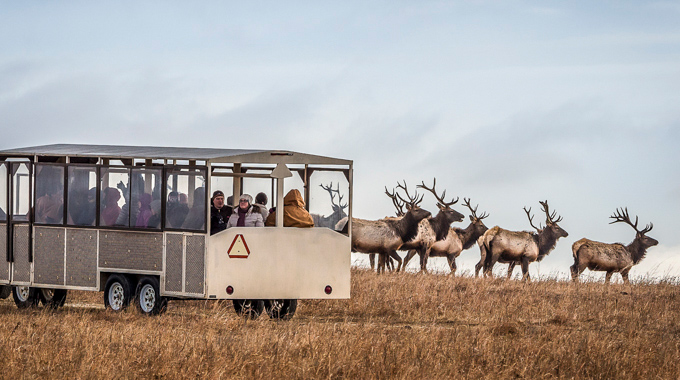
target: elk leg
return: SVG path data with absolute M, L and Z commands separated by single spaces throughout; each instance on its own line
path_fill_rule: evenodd
M 516 262 L 510 262 L 508 267 L 507 274 L 507 279 L 511 279 L 512 275 L 513 272 L 516 264 Z
M 475 266 L 475 277 L 479 277 L 478 276 L 480 270 L 483 266 L 483 260 L 480 260 Z
M 454 276 L 457 269 L 457 268 L 454 255 L 447 255 L 447 259 L 450 267 L 451 272 L 449 273 Z
M 373 253 L 369 254 L 369 259 L 370 265 L 372 272 L 375 268 L 375 255 L 376 254 Z
M 378 257 L 378 265 L 377 270 L 378 274 L 385 271 L 385 267 L 386 255 L 382 253 L 380 253 Z
M 529 268 L 529 262 L 528 258 L 523 258 L 521 264 L 523 275 L 523 280 L 530 281 Z
M 570 267 L 571 274 L 572 278 L 572 281 L 577 282 L 579 281 L 579 279 L 581 271 L 578 265 L 578 263 L 576 263 Z
M 393 259 L 397 261 L 397 267 L 396 271 L 399 272 L 401 268 L 402 264 L 402 260 L 400 256 L 398 255 L 396 251 L 391 251 L 389 254 L 391 258 L 395 258 Z
M 425 248 L 425 252 L 421 252 L 421 271 L 428 273 L 427 272 L 427 263 L 429 256 L 430 250 L 429 248 Z
M 611 271 L 607 271 L 605 277 L 605 283 L 609 283 L 611 278 L 613 274 L 613 272 Z
M 628 284 L 629 282 L 628 273 L 630 272 L 627 270 L 625 270 L 621 272 L 621 275 L 623 279 L 624 283 Z
M 417 252 L 414 250 L 409 250 L 407 254 L 403 260 L 403 262 L 402 266 L 405 271 L 405 268 L 409 262 Z

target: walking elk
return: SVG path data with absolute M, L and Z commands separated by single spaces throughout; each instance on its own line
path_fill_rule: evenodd
M 583 238 L 573 244 L 572 249 L 575 263 L 570 267 L 573 281 L 578 281 L 580 274 L 587 268 L 593 271 L 606 271 L 605 283 L 609 282 L 613 273 L 617 272 L 621 274 L 624 282 L 629 283 L 628 274 L 632 266 L 636 265 L 645 257 L 647 249 L 658 244 L 657 240 L 645 235 L 654 228 L 652 223 L 648 224 L 642 231 L 638 230 L 638 216 L 635 223 L 631 222 L 627 209 L 617 209 L 615 214 L 609 218 L 615 219 L 610 224 L 621 222 L 628 224 L 637 232 L 633 241 L 627 247 L 620 243 L 607 244 Z
M 478 242 L 480 247 L 481 260 L 476 266 L 476 274 L 483 263 L 485 277 L 490 275 L 493 267 L 497 261 L 508 262 L 520 262 L 523 274 L 523 279 L 530 280 L 528 269 L 529 263 L 539 261 L 553 250 L 559 238 L 568 236 L 567 232 L 558 225 L 562 217 L 555 219 L 556 213 L 550 213 L 547 201 L 540 203 L 546 215 L 546 228 L 539 228 L 533 225 L 533 218 L 530 214 L 530 209 L 523 208 L 527 214 L 531 226 L 536 229 L 537 233 L 522 231 L 509 231 L 496 226 L 485 232 Z
M 479 216 L 476 213 L 478 206 L 473 209 L 470 204 L 470 199 L 464 198 L 464 205 L 471 210 L 470 223 L 467 228 L 463 229 L 457 227 L 449 228 L 449 232 L 445 239 L 434 242 L 431 247 L 429 257 L 446 257 L 451 271 L 450 274 L 454 275 L 457 268 L 455 261 L 462 251 L 471 247 L 488 229 L 481 220 L 489 216 L 486 212 Z M 413 256 L 418 253 L 416 250 L 410 250 L 404 260 L 404 268 Z
M 385 264 L 388 257 L 396 258 L 401 264 L 401 259 L 396 251 L 402 244 L 414 238 L 418 232 L 418 225 L 420 221 L 430 216 L 430 212 L 419 207 L 423 197 L 418 197 L 417 191 L 412 198 L 407 191 L 407 211 L 402 218 L 386 218 L 374 221 L 355 218 L 352 219 L 352 251 L 357 252 L 370 254 L 375 253 L 379 254 L 378 273 L 385 271 Z M 403 189 L 407 190 L 405 184 Z

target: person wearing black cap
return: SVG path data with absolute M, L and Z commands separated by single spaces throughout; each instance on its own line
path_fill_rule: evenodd
M 224 199 L 224 194 L 221 190 L 217 190 L 212 194 L 211 207 L 211 218 L 210 233 L 211 235 L 226 229 L 229 216 L 232 212 L 232 207 L 229 205 L 225 205 Z

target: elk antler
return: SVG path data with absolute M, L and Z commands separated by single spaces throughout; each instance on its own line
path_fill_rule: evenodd
M 319 186 L 328 192 L 331 198 L 331 202 L 332 206 L 334 206 L 338 207 L 341 209 L 347 208 L 348 204 L 343 205 L 341 204 L 343 196 L 340 194 L 339 187 L 339 183 L 338 181 L 337 188 L 338 189 L 333 189 L 332 186 L 332 181 L 327 187 L 322 184 Z M 334 200 L 335 198 L 334 192 L 338 194 L 338 200 L 337 205 Z
M 547 200 L 545 201 L 539 201 L 546 215 L 546 224 L 555 224 L 561 221 L 563 217 L 559 216 L 557 220 L 554 220 L 556 213 L 554 210 L 551 215 L 549 212 L 549 208 Z
M 471 207 L 469 198 L 464 198 L 464 202 L 463 205 L 469 208 L 471 212 L 474 219 L 480 220 L 486 218 L 489 214 L 485 212 L 483 212 L 481 216 L 478 217 L 476 214 L 477 208 L 478 210 L 478 205 L 476 205 L 474 209 Z
M 443 191 L 441 196 L 437 195 L 435 188 L 436 186 L 436 178 L 434 178 L 434 182 L 432 188 L 428 188 L 424 183 L 424 181 L 421 181 L 421 185 L 417 185 L 417 187 L 419 187 L 429 191 L 434 195 L 438 202 L 438 204 L 448 209 L 449 207 L 458 202 L 459 198 L 454 199 L 450 202 L 446 202 L 444 201 L 446 190 Z
M 417 206 L 421 203 L 424 197 L 424 195 L 420 195 L 420 198 L 418 195 L 417 190 L 414 195 L 415 196 L 411 196 L 408 192 L 407 187 L 405 180 L 403 185 L 398 182 L 397 183 L 397 187 L 403 189 L 409 199 L 408 201 L 402 198 L 399 194 L 400 193 L 396 193 L 397 197 L 403 202 L 408 205 L 407 209 L 413 208 Z
M 387 187 L 385 187 L 385 192 L 387 196 L 391 198 L 396 209 L 396 215 L 398 216 L 402 216 L 405 214 L 403 210 L 404 202 L 403 202 L 399 200 L 397 195 L 395 195 L 396 192 L 393 188 L 393 192 L 391 194 L 387 189 Z
M 539 232 L 541 231 L 541 229 L 533 225 L 533 216 L 529 213 L 531 212 L 531 208 L 528 209 L 528 211 L 525 205 L 524 210 L 527 215 L 531 226 Z
M 638 221 L 638 217 L 637 215 L 634 225 L 631 221 L 627 208 L 617 208 L 615 214 L 609 217 L 615 220 L 609 223 L 612 224 L 618 222 L 624 222 L 628 224 L 636 230 L 639 234 L 644 234 L 650 231 L 653 227 L 652 223 L 649 224 L 641 231 L 637 229 Z

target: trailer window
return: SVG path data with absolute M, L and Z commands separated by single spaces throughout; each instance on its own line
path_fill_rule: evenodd
M 166 202 L 166 217 L 165 224 L 166 228 L 200 231 L 205 230 L 206 210 L 206 171 L 203 169 L 175 169 L 168 172 L 167 179 L 167 184 L 168 190 Z
M 68 166 L 68 185 L 67 220 L 69 225 L 90 226 L 94 226 L 96 217 L 96 167 L 84 166 Z
M 7 164 L 3 163 L 0 166 L 0 221 L 5 222 L 7 219 L 7 203 L 8 199 L 7 186 Z
M 130 227 L 160 229 L 161 205 L 161 191 L 162 169 L 140 168 L 133 168 L 131 178 L 131 197 L 133 201 L 130 206 L 137 209 L 136 214 L 136 218 L 130 218 Z
M 64 174 L 65 170 L 63 166 L 36 164 L 35 191 L 36 191 L 35 212 L 35 222 L 41 224 L 63 224 L 64 188 Z
M 333 171 L 315 170 L 310 177 L 310 185 L 309 210 L 315 222 L 315 227 L 323 227 L 335 230 L 338 222 L 347 216 L 349 201 L 349 182 L 343 173 L 338 171 Z
M 103 167 L 101 170 L 101 193 L 100 222 L 100 226 L 129 226 L 129 190 L 130 172 L 128 168 Z
M 16 221 L 28 221 L 30 206 L 30 174 L 28 166 L 26 163 L 14 163 L 12 166 L 13 195 L 12 199 L 14 204 L 12 210 L 13 212 L 12 219 Z

